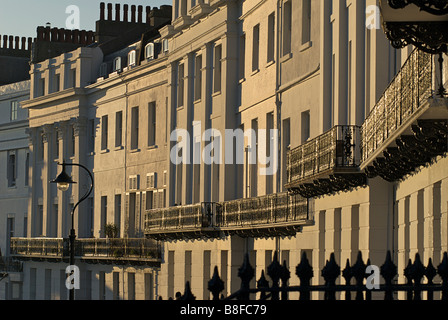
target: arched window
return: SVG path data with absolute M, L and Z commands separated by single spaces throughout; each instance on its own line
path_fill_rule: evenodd
M 106 77 L 107 75 L 107 63 L 102 63 L 100 66 L 100 77 Z
M 147 60 L 151 60 L 154 59 L 154 43 L 148 43 L 145 48 L 145 57 Z
M 113 70 L 116 71 L 121 71 L 121 57 L 116 57 L 113 62 Z
M 129 52 L 128 57 L 128 66 L 132 66 L 136 64 L 136 52 L 135 50 L 131 50 L 133 51 Z

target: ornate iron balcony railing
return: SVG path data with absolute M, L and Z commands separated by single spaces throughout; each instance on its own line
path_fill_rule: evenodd
M 141 238 L 93 238 L 89 239 L 75 239 L 75 255 L 78 259 L 87 260 L 93 259 L 106 261 L 117 260 L 140 260 L 160 262 L 161 256 L 161 247 L 157 242 L 151 239 Z M 69 243 L 68 238 L 12 238 L 10 246 L 12 256 L 16 258 L 36 259 L 60 259 L 58 260 L 68 259 L 69 253 Z
M 12 256 L 23 256 L 50 257 L 59 257 L 68 256 L 68 247 L 69 249 L 68 239 L 58 238 L 11 238 L 10 247 L 10 251 Z
M 309 198 L 337 191 L 345 190 L 365 183 L 363 175 L 359 175 L 360 153 L 360 127 L 351 125 L 338 125 L 325 133 L 288 152 L 287 159 L 287 182 L 286 187 L 299 193 L 304 197 Z
M 427 100 L 432 94 L 432 90 L 433 74 L 432 70 L 433 64 L 431 55 L 415 49 L 401 69 L 391 82 L 383 94 L 366 119 L 361 128 L 362 162 L 367 161 L 370 156 L 378 149 L 380 149 L 384 142 L 391 136 L 414 115 Z
M 443 156 L 448 150 L 448 119 L 447 98 L 435 97 L 435 75 L 433 57 L 429 54 L 416 49 L 411 55 L 385 91 L 365 121 L 361 129 L 362 151 L 362 162 L 360 167 L 370 179 L 378 175 L 388 181 L 397 181 L 414 172 L 421 166 L 426 166 L 439 156 Z
M 396 9 L 403 9 L 409 5 L 413 4 L 419 7 L 423 11 L 436 15 L 444 15 L 448 14 L 448 1 L 444 0 L 387 0 L 391 8 Z
M 286 193 L 279 193 L 259 197 L 221 202 L 207 202 L 191 205 L 148 210 L 145 216 L 145 229 L 148 236 L 158 239 L 177 238 L 195 238 L 208 237 L 217 238 L 231 234 L 238 234 L 242 236 L 266 236 L 285 233 L 290 234 L 297 232 L 297 229 L 308 221 L 308 207 L 307 200 L 297 195 Z

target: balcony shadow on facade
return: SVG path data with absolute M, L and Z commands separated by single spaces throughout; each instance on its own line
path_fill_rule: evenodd
M 278 193 L 259 197 L 220 202 L 206 202 L 190 205 L 148 210 L 145 216 L 145 233 L 147 237 L 162 240 L 222 238 L 234 235 L 242 237 L 265 238 L 276 236 L 293 236 L 306 225 L 313 224 L 309 216 L 307 200 L 299 196 L 288 193 Z

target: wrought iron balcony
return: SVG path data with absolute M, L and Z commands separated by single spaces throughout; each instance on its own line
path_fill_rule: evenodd
M 362 151 L 362 161 L 361 168 L 370 177 L 380 176 L 389 181 L 396 181 L 411 173 L 421 166 L 430 163 L 434 158 L 447 152 L 448 123 L 448 110 L 445 98 L 433 98 L 435 84 L 434 77 L 434 68 L 433 57 L 429 54 L 421 51 L 415 50 L 392 81 L 366 119 L 361 129 Z
M 325 133 L 288 152 L 287 161 L 287 175 L 288 183 L 284 186 L 306 198 L 310 198 L 335 192 L 342 191 L 364 185 L 366 182 L 366 177 L 359 169 L 360 159 L 360 126 L 340 125 L 334 127 Z
M 75 239 L 75 257 L 83 262 L 92 263 L 103 263 L 107 264 L 112 263 L 124 263 L 152 265 L 159 266 L 161 259 L 161 248 L 159 244 L 152 239 L 140 238 L 133 239 L 127 238 L 93 238 L 89 239 Z M 10 247 L 12 257 L 23 260 L 38 260 L 61 261 L 68 261 L 69 257 L 69 242 L 68 238 L 12 238 Z
M 387 37 L 395 48 L 400 49 L 412 44 L 421 50 L 430 53 L 442 53 L 447 51 L 448 35 L 448 2 L 443 0 L 380 0 L 380 5 L 384 31 Z
M 237 234 L 243 237 L 267 237 L 281 235 L 293 235 L 300 230 L 302 226 L 311 223 L 308 214 L 308 207 L 307 200 L 299 196 L 286 193 L 279 193 L 254 198 L 250 198 L 216 203 L 206 202 L 197 204 L 159 209 L 147 210 L 145 217 L 145 232 L 147 236 L 158 240 L 177 239 L 219 238 L 231 235 Z

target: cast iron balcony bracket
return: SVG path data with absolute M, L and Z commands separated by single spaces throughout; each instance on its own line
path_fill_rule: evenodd
M 388 0 L 389 6 L 394 9 L 403 9 L 409 5 L 413 4 L 420 8 L 420 10 L 436 15 L 444 15 L 448 14 L 448 1 L 444 0 Z

